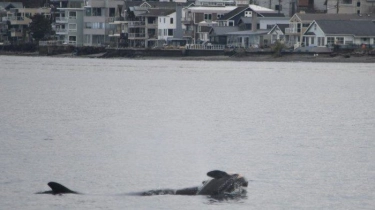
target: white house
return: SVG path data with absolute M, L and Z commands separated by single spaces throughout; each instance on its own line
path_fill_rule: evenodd
M 303 36 L 304 41 L 307 46 L 312 46 L 323 47 L 335 45 L 359 45 L 366 44 L 375 45 L 375 25 L 372 21 L 364 20 L 315 20 L 306 31 Z
M 168 38 L 173 38 L 175 29 L 176 29 L 176 12 L 174 11 L 170 11 L 169 14 L 167 13 L 160 16 L 158 16 L 158 36 L 157 34 L 158 40 L 164 39 L 163 40 L 167 41 Z

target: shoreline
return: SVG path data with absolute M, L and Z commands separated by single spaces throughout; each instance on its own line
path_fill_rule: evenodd
M 0 52 L 0 56 L 10 56 L 43 57 L 73 58 L 89 58 L 112 59 L 142 60 L 178 60 L 205 61 L 221 61 L 262 62 L 316 62 L 339 63 L 375 63 L 375 56 L 365 55 L 352 55 L 349 57 L 345 57 L 344 53 L 333 57 L 328 54 L 318 54 L 318 56 L 311 55 L 305 54 L 301 54 L 283 55 L 279 57 L 275 57 L 274 55 L 266 55 L 256 54 L 240 56 L 215 55 L 211 56 L 147 56 L 125 57 L 102 57 L 103 53 L 94 54 L 86 55 L 81 55 L 75 56 L 70 53 L 61 54 L 53 55 L 41 55 L 37 52 L 29 53 L 5 52 Z

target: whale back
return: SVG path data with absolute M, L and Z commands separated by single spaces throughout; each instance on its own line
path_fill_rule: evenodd
M 228 194 L 233 193 L 240 193 L 244 192 L 242 187 L 247 187 L 248 182 L 245 178 L 238 174 L 229 174 L 225 172 L 216 170 L 215 171 L 211 171 L 207 173 L 208 176 L 214 178 L 214 179 L 205 182 L 201 189 L 199 190 L 197 194 L 202 195 L 216 195 L 228 193 Z

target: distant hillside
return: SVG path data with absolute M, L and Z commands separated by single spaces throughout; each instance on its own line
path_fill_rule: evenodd
M 22 2 L 24 6 L 24 7 L 28 7 L 30 8 L 37 7 L 35 8 L 43 6 L 47 1 L 48 3 L 48 0 L 0 0 L 0 2 Z

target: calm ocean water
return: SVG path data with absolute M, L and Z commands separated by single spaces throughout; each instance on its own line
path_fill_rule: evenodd
M 208 61 L 146 60 L 97 59 L 0 56 L 0 201 L 1 209 L 254 209 L 375 209 L 375 64 L 322 63 L 283 63 Z M 223 201 L 218 202 L 204 196 L 160 196 L 142 197 L 129 195 L 130 193 L 162 188 L 179 188 L 195 186 L 207 179 L 206 172 L 214 169 L 241 173 L 250 180 L 247 199 Z M 57 181 L 86 195 L 35 195 L 36 192 L 48 190 L 48 181 Z

